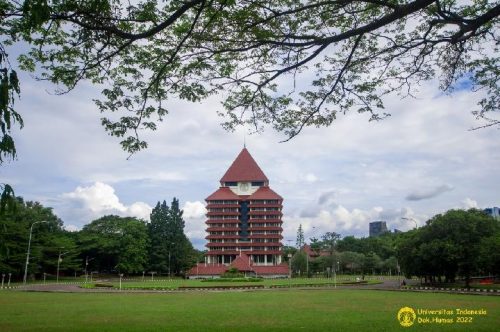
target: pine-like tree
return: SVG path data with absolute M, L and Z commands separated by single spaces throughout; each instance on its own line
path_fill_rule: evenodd
M 298 249 L 302 248 L 302 245 L 303 247 L 305 241 L 304 234 L 302 227 L 301 223 L 297 231 L 297 234 L 296 245 Z
M 165 201 L 162 203 L 158 202 L 151 214 L 151 221 L 149 229 L 151 243 L 150 250 L 150 269 L 160 273 L 179 274 L 191 267 L 195 260 L 194 255 L 194 250 L 190 242 L 184 233 L 185 223 L 182 216 L 183 212 L 180 208 L 178 199 L 174 198 L 169 208 Z

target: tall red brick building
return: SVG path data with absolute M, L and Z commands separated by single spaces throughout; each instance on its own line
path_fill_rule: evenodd
M 205 262 L 199 264 L 189 271 L 190 278 L 203 277 L 214 277 L 220 275 L 233 266 L 247 275 L 254 275 L 268 277 L 283 277 L 288 276 L 288 265 L 282 262 L 282 210 L 283 198 L 270 188 L 268 179 L 245 147 L 240 153 L 220 180 L 220 187 L 206 198 L 207 218 L 207 252 L 205 256 Z

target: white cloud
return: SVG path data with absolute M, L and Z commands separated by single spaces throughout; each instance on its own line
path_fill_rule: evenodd
M 78 226 L 74 225 L 65 225 L 64 228 L 66 231 L 73 232 L 79 231 L 81 229 Z
M 465 209 L 478 208 L 478 204 L 477 201 L 473 200 L 470 198 L 466 198 L 461 202 L 462 207 Z
M 185 232 L 187 237 L 200 249 L 201 249 L 205 242 L 204 237 L 207 235 L 205 231 L 206 227 L 205 220 L 206 209 L 204 204 L 200 201 L 192 202 L 188 201 L 184 204 L 183 211 L 183 215 L 185 222 Z
M 79 186 L 72 192 L 61 194 L 62 201 L 66 200 L 69 204 L 69 209 L 79 210 L 79 214 L 88 218 L 87 222 L 94 218 L 109 214 L 114 214 L 122 216 L 134 216 L 148 221 L 152 209 L 149 205 L 143 202 L 136 202 L 128 206 L 120 202 L 119 198 L 116 194 L 114 188 L 107 184 L 100 182 L 96 182 L 92 185 L 84 187 Z M 81 221 L 85 224 L 85 219 Z
M 308 182 L 313 183 L 317 181 L 318 181 L 318 180 L 317 176 L 312 173 L 309 173 L 305 175 L 304 179 Z
M 183 214 L 184 217 L 189 219 L 194 218 L 200 218 L 205 216 L 206 212 L 205 204 L 201 203 L 203 202 L 197 201 L 193 202 L 187 201 L 182 209 L 183 209 L 184 213 Z

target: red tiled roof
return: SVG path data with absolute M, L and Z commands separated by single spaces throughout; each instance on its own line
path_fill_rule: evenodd
M 303 245 L 302 250 L 310 257 L 315 257 L 319 255 L 318 253 L 313 250 L 312 249 L 310 245 L 306 244 Z
M 279 265 L 269 266 L 252 266 L 248 265 L 248 256 L 242 253 L 242 257 L 239 256 L 232 262 L 231 267 L 235 267 L 239 269 L 238 270 L 243 272 L 248 271 L 254 271 L 257 275 L 289 275 L 289 266 L 285 263 Z M 188 275 L 197 276 L 195 275 L 205 276 L 209 275 L 214 276 L 220 275 L 227 271 L 230 268 L 221 264 L 215 265 L 200 263 L 198 265 L 192 268 L 188 273 Z M 245 260 L 246 262 L 246 267 L 245 264 Z
M 252 267 L 256 274 L 259 275 L 275 275 L 273 274 L 280 275 L 288 275 L 289 273 L 289 268 L 287 264 L 283 263 L 283 264 L 272 266 L 254 266 Z
M 220 188 L 205 199 L 206 201 L 215 200 L 238 200 L 240 199 L 238 195 L 237 195 L 233 192 L 227 187 L 222 187 Z
M 200 263 L 198 263 L 196 267 L 195 265 L 188 273 L 190 275 L 220 275 L 224 273 L 227 269 L 227 267 L 226 266 L 221 264 L 215 265 Z
M 237 157 L 233 162 L 220 181 L 223 182 L 252 181 L 263 181 L 268 182 L 268 179 L 245 147 L 243 149 Z
M 251 195 L 248 199 L 251 200 L 256 200 L 275 199 L 282 200 L 283 198 L 267 186 L 262 186 L 264 187 L 261 187 Z
M 252 269 L 250 265 L 250 261 L 249 256 L 243 253 L 243 254 L 240 255 L 236 257 L 236 259 L 232 261 L 231 266 L 232 267 L 237 268 L 238 270 L 243 272 L 248 271 L 252 271 Z

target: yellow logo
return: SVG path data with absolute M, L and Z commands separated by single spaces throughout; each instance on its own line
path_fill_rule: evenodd
M 409 327 L 413 325 L 414 321 L 416 318 L 416 314 L 414 310 L 412 308 L 408 307 L 403 307 L 398 311 L 397 318 L 402 327 Z

